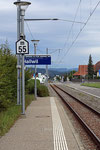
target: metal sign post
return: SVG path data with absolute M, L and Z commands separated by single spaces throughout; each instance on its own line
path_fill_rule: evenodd
M 19 67 L 18 66 L 20 66 L 20 55 L 17 56 L 17 105 L 20 105 L 21 103 L 21 80 L 20 76 L 21 68 Z M 17 40 L 21 39 L 20 38 L 20 6 L 18 6 L 17 9 Z M 17 0 L 17 2 L 20 2 L 20 0 Z
M 46 84 L 48 87 L 48 65 L 46 65 Z M 46 54 L 48 55 L 48 47 L 46 50 Z
M 24 21 L 25 11 L 27 7 L 28 6 L 32 3 L 24 1 L 17 1 L 13 3 L 15 4 L 15 5 L 20 8 L 19 11 L 20 9 L 20 13 L 19 13 L 21 18 L 19 18 L 21 22 L 20 23 L 20 37 L 21 39 L 16 42 L 16 54 L 22 55 L 22 113 L 24 116 L 25 112 L 25 83 L 24 68 L 24 54 L 29 54 L 29 45 L 28 41 L 25 40 L 24 29 Z M 18 83 L 19 85 L 19 82 Z
M 24 67 L 24 54 L 29 54 L 29 42 L 24 39 L 21 39 L 17 41 L 16 44 L 16 54 L 22 55 L 22 114 L 25 114 L 25 80 Z
M 37 99 L 37 85 L 36 74 L 37 70 L 36 65 L 35 63 L 35 84 L 34 89 L 35 99 Z M 36 49 L 37 43 L 34 43 L 34 53 L 36 56 Z
M 25 112 L 25 81 L 24 68 L 24 54 L 22 54 L 22 113 L 24 116 Z
M 36 65 L 35 63 L 35 83 L 34 87 L 35 99 L 37 99 L 37 87 L 36 74 L 37 70 Z M 31 40 L 34 44 L 34 53 L 36 56 L 36 49 L 37 45 L 40 40 Z

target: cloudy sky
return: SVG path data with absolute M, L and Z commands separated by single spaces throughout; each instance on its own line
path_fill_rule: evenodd
M 78 67 L 79 64 L 88 64 L 88 60 L 90 53 L 92 56 L 93 61 L 94 65 L 97 61 L 100 61 L 100 3 L 86 25 L 83 24 L 64 21 L 63 20 L 67 20 L 76 21 L 84 23 L 86 23 L 87 20 L 92 13 L 96 5 L 98 4 L 99 0 L 49 0 L 51 1 L 43 0 L 30 0 L 31 4 L 26 11 L 26 12 L 25 18 L 31 19 L 44 18 L 58 18 L 62 20 L 57 21 L 43 21 L 25 22 L 25 31 L 26 39 L 29 41 L 30 45 L 30 54 L 34 53 L 33 46 L 31 42 L 32 39 L 40 40 L 39 45 L 38 43 L 37 53 L 45 54 L 46 52 L 46 48 L 48 48 L 49 52 L 52 56 L 52 65 L 49 67 L 65 67 L 67 68 Z M 8 40 L 10 48 L 12 49 L 13 53 L 15 53 L 15 43 L 17 39 L 17 26 L 16 22 L 17 18 L 17 11 L 16 6 L 13 5 L 14 0 L 3 0 L 1 1 L 0 2 L 0 44 L 4 43 L 4 41 Z M 76 39 L 77 35 L 79 37 Z

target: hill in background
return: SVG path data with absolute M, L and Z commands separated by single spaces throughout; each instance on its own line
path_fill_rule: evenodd
M 56 75 L 62 75 L 73 70 L 77 71 L 79 69 L 77 68 L 69 68 L 71 69 L 63 68 L 49 68 L 48 71 L 49 77 L 51 77 L 51 78 L 55 76 Z M 46 73 L 46 69 L 44 68 L 37 68 L 37 73 L 40 73 L 45 74 Z M 32 72 L 33 71 L 34 73 L 34 68 L 30 68 Z M 28 68 L 27 67 L 27 69 L 28 69 Z

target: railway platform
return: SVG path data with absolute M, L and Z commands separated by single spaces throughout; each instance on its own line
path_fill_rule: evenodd
M 75 131 L 70 122 L 63 107 L 60 102 L 56 97 L 49 97 L 45 98 L 37 98 L 37 100 L 33 101 L 27 109 L 26 111 L 26 115 L 25 116 L 21 116 L 15 123 L 8 133 L 0 139 L 0 150 L 83 150 L 83 148 L 79 138 L 78 137 L 77 133 L 75 133 Z

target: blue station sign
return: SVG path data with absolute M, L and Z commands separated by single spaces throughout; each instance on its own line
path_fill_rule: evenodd
M 24 63 L 25 61 L 25 65 L 50 65 L 51 63 L 51 55 L 26 55 L 25 58 Z

